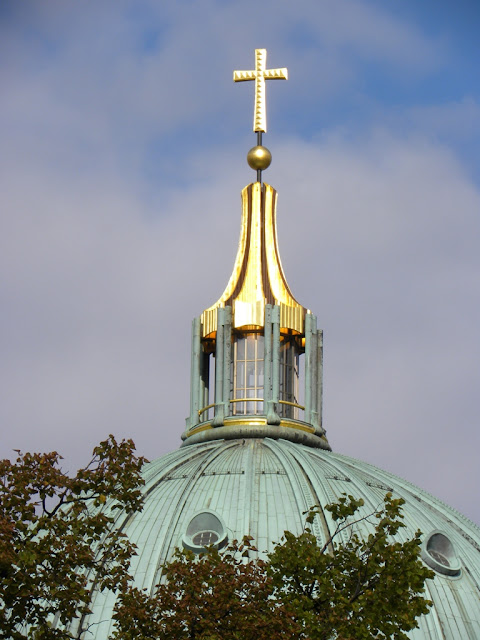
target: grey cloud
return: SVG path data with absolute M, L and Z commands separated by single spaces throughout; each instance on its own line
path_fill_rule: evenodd
M 463 509 L 478 521 L 475 493 L 479 478 L 475 444 L 478 440 L 476 427 L 479 345 L 475 335 L 480 316 L 479 294 L 480 266 L 476 244 L 479 233 L 480 194 L 455 158 L 439 145 L 426 146 L 423 139 L 404 140 L 382 136 L 380 144 L 334 144 L 314 149 L 293 144 L 283 151 L 286 157 L 307 158 L 297 169 L 285 166 L 278 177 L 282 188 L 279 205 L 287 218 L 281 222 L 280 237 L 288 280 L 297 296 L 316 311 L 325 330 L 326 354 L 326 414 L 330 437 L 335 449 L 385 466 L 449 500 L 455 487 Z M 299 246 L 316 268 L 304 273 L 306 259 L 299 262 L 294 248 Z M 300 211 L 294 218 L 306 218 L 301 225 L 288 224 L 288 210 Z M 466 484 L 466 464 L 471 480 Z
M 279 188 L 279 235 L 285 270 L 294 294 L 318 315 L 326 335 L 326 424 L 334 449 L 383 465 L 459 505 L 478 520 L 473 491 L 463 486 L 465 461 L 473 461 L 474 423 L 476 407 L 478 299 L 472 290 L 480 269 L 470 240 L 477 232 L 478 194 L 453 159 L 411 142 L 382 138 L 382 153 L 346 144 L 331 147 L 294 142 L 276 150 L 276 174 L 271 181 Z M 10 425 L 1 452 L 14 448 L 63 448 L 73 466 L 79 464 L 89 448 L 109 431 L 133 436 L 144 454 L 157 455 L 177 446 L 187 410 L 190 320 L 219 296 L 231 272 L 238 233 L 240 180 L 224 161 L 217 171 L 208 152 L 202 154 L 205 183 L 169 194 L 161 217 L 156 217 L 128 184 L 105 184 L 105 192 L 96 185 L 82 199 L 69 201 L 68 220 L 56 200 L 65 203 L 77 185 L 50 178 L 37 193 L 36 226 L 30 217 L 31 197 L 16 195 L 9 233 L 14 247 L 2 257 L 10 323 L 2 332 L 10 357 L 2 362 L 3 389 L 7 390 L 2 422 Z M 435 462 L 449 459 L 453 440 L 458 461 L 446 471 Z M 51 230 L 43 239 L 35 231 L 44 222 Z M 18 257 L 24 238 L 28 238 L 30 249 Z M 460 243 L 450 241 L 456 237 L 465 237 L 465 255 Z
M 169 27 L 149 53 L 138 42 L 144 32 L 128 12 L 138 5 L 126 2 L 66 11 L 64 3 L 38 4 L 4 44 L 16 73 L 7 74 L 0 115 L 3 128 L 1 167 L 2 216 L 0 220 L 1 386 L 2 456 L 17 448 L 28 450 L 60 449 L 70 469 L 83 463 L 93 445 L 110 432 L 135 438 L 141 453 L 152 457 L 177 447 L 188 407 L 190 321 L 221 294 L 233 264 L 240 216 L 240 189 L 254 177 L 242 157 L 251 141 L 251 94 L 230 83 L 231 69 L 252 62 L 252 46 L 272 45 L 272 64 L 304 66 L 306 75 L 341 83 L 352 77 L 358 62 L 348 56 L 349 45 L 366 57 L 379 54 L 402 65 L 402 47 L 415 54 L 425 50 L 425 69 L 435 65 L 439 55 L 436 46 L 408 27 L 359 3 L 344 3 L 354 27 L 325 5 L 303 3 L 316 39 L 329 30 L 329 40 L 298 48 L 284 3 L 261 5 L 258 24 L 250 19 L 259 6 L 204 3 L 185 17 L 175 5 L 146 4 L 156 20 L 165 15 Z M 334 450 L 370 460 L 424 486 L 480 521 L 477 499 L 478 279 L 478 190 L 451 150 L 435 141 L 426 127 L 402 139 L 391 130 L 334 131 L 326 124 L 326 134 L 309 144 L 272 136 L 273 165 L 264 178 L 279 189 L 279 237 L 285 272 L 295 295 L 319 316 L 326 340 L 325 378 L 326 424 Z M 183 175 L 183 183 L 161 181 L 161 169 L 145 165 L 153 139 L 159 148 L 158 166 Z M 198 146 L 181 131 L 189 126 L 216 133 L 212 141 Z M 28 37 L 31 28 L 38 28 L 42 46 Z M 331 54 L 317 72 L 317 63 L 326 48 Z M 164 151 L 173 135 L 177 156 Z M 299 95 L 317 90 L 305 81 Z

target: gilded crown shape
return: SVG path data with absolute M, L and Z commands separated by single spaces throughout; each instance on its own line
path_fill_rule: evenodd
M 232 307 L 232 326 L 236 329 L 262 329 L 265 323 L 265 304 L 271 304 L 280 306 L 280 324 L 283 332 L 302 334 L 304 330 L 304 318 L 307 311 L 294 297 L 289 288 L 282 266 L 278 247 L 276 221 L 276 209 L 277 193 L 275 189 L 266 183 L 255 182 L 242 190 L 242 217 L 239 244 L 232 274 L 222 295 L 216 303 L 202 313 L 202 338 L 214 338 L 217 330 L 217 309 L 228 306 Z

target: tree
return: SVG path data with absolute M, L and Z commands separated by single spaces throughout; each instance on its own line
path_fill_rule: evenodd
M 251 538 L 233 542 L 221 552 L 211 547 L 198 556 L 180 549 L 163 568 L 162 580 L 152 593 L 136 588 L 128 567 L 136 548 L 114 524 L 117 510 L 132 512 L 142 509 L 142 467 L 145 460 L 135 456 L 133 441 L 116 442 L 113 436 L 95 448 L 90 463 L 72 478 L 61 470 L 59 454 L 19 454 L 15 463 L 0 460 L 0 640 L 64 640 L 81 637 L 85 629 L 83 616 L 88 616 L 93 590 L 114 590 L 117 594 L 114 640 L 298 640 L 326 640 L 407 639 L 406 632 L 416 627 L 418 616 L 427 612 L 431 604 L 424 596 L 424 582 L 434 574 L 419 561 L 420 531 L 412 539 L 401 542 L 397 534 L 403 526 L 402 501 L 389 493 L 376 511 L 362 516 L 363 501 L 344 495 L 337 503 L 326 506 L 335 527 L 329 538 L 320 545 L 311 528 L 320 506 L 307 511 L 304 531 L 299 535 L 288 532 L 265 559 L 260 559 Z M 359 525 L 368 520 L 370 533 L 362 538 Z
M 92 584 L 101 589 L 114 589 L 127 573 L 134 547 L 123 534 L 113 526 L 117 510 L 139 511 L 142 506 L 141 487 L 144 483 L 140 472 L 146 459 L 134 456 L 135 447 L 131 440 L 118 442 L 111 436 L 94 449 L 90 463 L 72 478 L 60 469 L 61 456 L 55 452 L 44 454 L 19 454 L 14 464 L 7 460 L 0 461 L 0 574 L 2 589 L 0 593 L 0 638 L 16 640 L 35 638 L 64 640 L 73 637 L 67 629 L 72 622 L 89 612 Z
M 293 607 L 302 629 L 302 636 L 311 640 L 328 640 L 335 638 L 346 640 L 358 640 L 383 639 L 408 640 L 406 632 L 418 626 L 417 617 L 427 613 L 432 603 L 423 596 L 426 578 L 433 578 L 434 573 L 420 561 L 421 532 L 417 531 L 413 538 L 401 543 L 395 536 L 404 527 L 402 509 L 404 499 L 394 499 L 391 493 L 387 493 L 382 507 L 374 513 L 358 518 L 358 512 L 364 501 L 345 495 L 336 503 L 326 506 L 336 524 L 335 530 L 321 547 L 310 528 L 317 509 L 309 510 L 304 532 L 298 537 L 286 531 L 282 544 L 277 545 L 270 557 L 268 572 L 273 578 L 276 597 Z M 371 533 L 364 539 L 357 533 L 357 525 L 364 520 L 373 520 Z M 347 542 L 337 542 L 341 532 L 348 532 Z
M 394 499 L 388 492 L 382 506 L 375 512 L 360 518 L 358 513 L 364 502 L 344 495 L 338 503 L 326 506 L 337 526 L 327 541 L 320 546 L 310 527 L 318 509 L 314 508 L 308 512 L 304 531 L 298 536 L 287 532 L 266 561 L 249 557 L 257 551 L 248 537 L 240 544 L 235 541 L 223 553 L 213 548 L 195 558 L 190 551 L 177 551 L 173 561 L 164 566 L 163 579 L 152 595 L 125 583 L 113 614 L 117 622 L 116 640 L 259 640 L 296 639 L 320 640 L 407 639 L 405 632 L 418 626 L 417 618 L 428 611 L 431 604 L 423 595 L 425 580 L 434 574 L 419 561 L 420 533 L 403 543 L 394 538 L 402 526 L 402 499 Z M 356 532 L 360 521 L 373 519 L 372 532 L 364 539 Z M 344 531 L 348 533 L 347 542 L 338 541 Z
M 211 548 L 196 558 L 190 550 L 176 552 L 173 560 L 164 567 L 163 580 L 153 595 L 133 587 L 124 587 L 117 601 L 115 615 L 117 626 L 113 640 L 220 640 L 265 640 L 298 638 L 299 627 L 289 606 L 273 598 L 273 582 L 267 573 L 267 562 L 249 559 L 248 555 L 257 551 L 248 536 L 241 543 L 234 541 L 224 552 Z

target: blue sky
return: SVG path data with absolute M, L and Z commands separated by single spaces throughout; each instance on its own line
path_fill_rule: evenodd
M 135 439 L 140 453 L 154 458 L 178 446 L 188 411 L 190 320 L 219 297 L 231 272 L 238 235 L 241 188 L 255 178 L 244 158 L 255 141 L 252 131 L 253 83 L 233 84 L 231 71 L 254 66 L 254 48 L 267 48 L 269 67 L 289 67 L 289 81 L 267 84 L 268 132 L 263 140 L 273 153 L 273 164 L 263 177 L 279 191 L 279 240 L 285 272 L 295 297 L 316 314 L 325 332 L 325 422 L 333 449 L 395 472 L 435 494 L 479 523 L 479 365 L 480 98 L 478 66 L 479 3 L 399 0 L 316 0 L 247 2 L 122 0 L 98 2 L 3 0 L 0 5 L 0 305 L 0 372 L 2 437 L 0 455 L 10 455 L 12 450 L 60 450 L 70 470 L 83 464 L 93 446 L 110 432 Z

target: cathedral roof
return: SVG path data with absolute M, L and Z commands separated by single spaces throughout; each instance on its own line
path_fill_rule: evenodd
M 304 526 L 304 513 L 310 506 L 321 505 L 322 511 L 315 519 L 313 531 L 322 542 L 335 527 L 325 506 L 347 493 L 364 500 L 363 515 L 379 508 L 387 491 L 405 499 L 404 512 L 406 526 L 397 536 L 400 541 L 410 538 L 420 528 L 424 534 L 423 558 L 435 572 L 435 578 L 427 583 L 427 597 L 435 602 L 431 612 L 420 620 L 420 628 L 410 634 L 414 640 L 480 639 L 480 529 L 460 514 L 412 484 L 366 463 L 338 454 L 285 441 L 265 438 L 211 442 L 182 448 L 147 465 L 144 473 L 146 502 L 142 512 L 134 515 L 120 514 L 116 522 L 137 546 L 139 552 L 133 566 L 137 586 L 150 590 L 159 582 L 162 564 L 171 557 L 176 547 L 201 548 L 202 535 L 213 531 L 223 543 L 251 535 L 261 553 L 272 549 L 286 529 L 299 534 Z M 93 632 L 92 640 L 107 637 L 115 595 L 96 594 L 91 622 L 100 623 L 90 627 Z M 365 522 L 358 524 L 360 534 L 368 534 L 370 525 Z
M 193 321 L 190 409 L 183 447 L 145 466 L 145 505 L 141 514 L 118 513 L 116 523 L 139 549 L 132 566 L 136 585 L 149 591 L 160 581 L 162 566 L 180 546 L 200 553 L 208 543 L 220 546 L 249 534 L 253 537 L 260 553 L 271 551 L 286 529 L 298 535 L 304 528 L 304 514 L 311 506 L 320 506 L 312 528 L 320 543 L 325 541 L 335 528 L 326 505 L 337 501 L 345 493 L 364 500 L 363 515 L 377 511 L 387 491 L 404 500 L 404 528 L 396 535 L 400 542 L 412 537 L 419 528 L 424 534 L 421 559 L 436 572 L 434 579 L 427 582 L 427 596 L 435 603 L 429 614 L 419 620 L 420 628 L 411 632 L 411 640 L 474 640 L 480 638 L 480 530 L 466 518 L 417 487 L 371 465 L 331 452 L 322 423 L 323 335 L 314 316 L 295 300 L 283 275 L 276 238 L 275 216 L 276 191 L 261 181 L 262 171 L 268 166 L 271 155 L 262 145 L 262 135 L 266 130 L 264 80 L 287 78 L 286 69 L 266 69 L 266 51 L 256 50 L 256 70 L 235 72 L 234 80 L 256 80 L 254 128 L 258 144 L 248 154 L 249 163 L 257 172 L 257 181 L 244 189 L 242 220 L 239 248 L 231 279 L 219 300 Z M 113 593 L 96 593 L 88 622 L 91 640 L 104 640 L 112 629 Z M 359 535 L 367 535 L 373 527 L 366 519 L 357 525 Z M 304 399 L 298 393 L 299 379 L 304 383 Z M 303 360 L 303 378 L 299 373 L 299 361 Z

